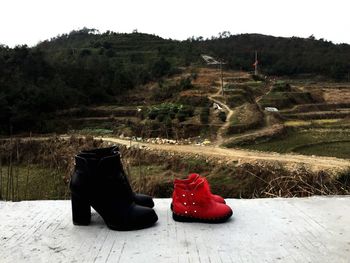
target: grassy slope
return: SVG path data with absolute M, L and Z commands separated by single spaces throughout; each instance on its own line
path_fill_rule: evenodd
M 273 151 L 281 153 L 294 152 L 310 155 L 332 156 L 342 158 L 350 158 L 350 131 L 334 130 L 324 130 L 309 129 L 305 130 L 299 130 L 289 131 L 288 134 L 280 138 L 272 139 L 269 141 L 243 146 L 244 148 L 265 151 Z
M 52 169 L 36 164 L 20 164 L 12 167 L 12 179 L 8 175 L 8 167 L 4 166 L 0 168 L 0 174 L 2 174 L 2 185 L 0 185 L 2 198 L 6 200 L 30 200 L 65 199 L 69 198 L 69 191 L 63 180 L 64 176 L 63 172 L 57 169 Z M 13 188 L 11 183 L 13 179 Z

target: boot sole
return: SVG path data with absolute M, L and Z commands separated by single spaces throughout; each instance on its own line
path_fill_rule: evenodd
M 127 231 L 138 230 L 146 228 L 148 228 L 154 225 L 158 219 L 159 218 L 155 218 L 151 221 L 155 221 L 153 222 L 149 222 L 151 223 L 140 226 L 116 226 L 108 224 L 105 222 L 106 225 L 109 229 L 117 231 Z M 90 225 L 91 222 L 74 222 L 73 220 L 73 224 L 77 226 L 86 226 Z
M 86 226 L 90 225 L 90 221 L 86 222 L 79 222 L 73 221 L 73 224 L 77 226 Z
M 148 228 L 154 225 L 156 223 L 154 222 L 152 223 L 150 223 L 146 225 L 140 226 L 125 226 L 121 227 L 117 226 L 109 225 L 106 224 L 109 229 L 116 231 L 130 231 L 143 229 Z
M 191 222 L 210 223 L 214 224 L 218 223 L 222 223 L 226 222 L 232 215 L 233 213 L 232 210 L 229 214 L 223 217 L 219 218 L 208 219 L 191 217 L 187 216 L 180 215 L 176 214 L 173 212 L 172 216 L 175 221 L 182 222 Z
M 171 211 L 173 211 L 173 203 L 171 203 L 170 206 Z M 227 202 L 223 203 L 223 204 L 227 204 L 225 203 Z

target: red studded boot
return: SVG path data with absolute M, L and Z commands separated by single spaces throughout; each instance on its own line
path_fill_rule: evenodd
M 173 201 L 173 217 L 174 221 L 187 222 L 221 223 L 224 222 L 231 217 L 233 212 L 231 208 L 225 204 L 217 202 L 213 199 L 209 189 L 209 185 L 204 182 L 206 181 L 202 178 L 199 178 L 193 183 L 187 185 L 181 184 L 174 184 Z
M 188 175 L 187 179 L 182 180 L 180 179 L 176 179 L 174 180 L 174 184 L 181 184 L 188 185 L 192 183 L 195 183 L 198 179 L 202 178 L 203 179 L 205 184 L 208 186 L 209 192 L 210 190 L 210 188 L 206 178 L 200 176 L 200 175 L 196 173 L 192 173 Z M 223 197 L 219 196 L 220 195 L 213 194 L 211 193 L 212 198 L 217 202 L 225 204 L 226 203 Z

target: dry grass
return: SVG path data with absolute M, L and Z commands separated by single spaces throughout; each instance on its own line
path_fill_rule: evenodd
M 214 82 L 219 82 L 221 77 L 220 72 L 219 66 L 215 67 L 214 65 L 212 68 L 200 68 L 197 73 L 197 77 L 193 82 L 194 85 L 203 86 L 213 86 Z M 235 81 L 243 79 L 246 81 L 247 80 L 251 80 L 251 76 L 250 74 L 246 72 L 236 71 L 223 70 L 223 78 L 231 81 Z
M 246 164 L 236 167 L 229 166 L 218 168 L 215 173 L 207 176 L 212 183 L 213 190 L 217 192 L 221 191 L 221 194 L 228 197 L 258 198 L 279 197 L 303 197 L 315 195 L 338 195 L 350 193 L 350 172 L 342 174 L 336 178 L 324 172 L 314 173 L 307 170 L 302 166 L 293 171 L 289 171 L 278 165 L 257 165 Z M 223 178 L 222 173 L 226 174 L 226 179 L 220 183 Z
M 329 103 L 349 103 L 350 101 L 350 86 L 346 86 L 348 87 L 338 88 L 327 88 L 323 89 L 323 96 L 326 102 Z
M 47 140 L 36 140 L 28 139 L 22 140 L 18 139 L 4 140 L 0 142 L 0 199 L 16 201 L 23 199 L 65 199 L 69 197 L 67 186 L 69 179 L 74 167 L 74 155 L 80 150 L 102 146 L 102 141 L 94 140 L 91 136 L 84 139 L 73 136 L 66 140 L 53 137 Z M 65 189 L 64 191 L 58 190 L 54 193 L 50 190 L 53 186 L 49 184 L 57 185 L 57 189 Z M 30 193 L 29 189 L 36 192 Z
M 260 111 L 260 110 L 257 104 L 253 104 L 247 103 L 235 109 L 233 116 L 231 120 L 231 123 L 226 132 L 227 135 L 230 135 L 244 132 L 251 129 L 255 129 L 262 126 L 264 123 L 264 113 Z
M 317 120 L 312 120 L 308 121 L 304 120 L 292 120 L 284 122 L 284 125 L 288 127 L 293 127 L 308 126 L 316 124 L 322 125 L 323 124 L 330 124 L 339 122 L 343 119 L 321 119 Z
M 301 166 L 291 171 L 286 169 L 281 164 L 266 164 L 262 163 L 237 165 L 236 163 L 224 163 L 220 160 L 216 159 L 208 159 L 198 156 L 181 156 L 168 153 L 136 149 L 129 149 L 123 148 L 124 158 L 128 160 L 130 166 L 135 167 L 140 166 L 140 170 L 134 169 L 136 173 L 132 177 L 132 181 L 136 187 L 138 178 L 145 180 L 144 191 L 155 196 L 162 197 L 170 197 L 172 190 L 172 182 L 174 178 L 182 178 L 191 172 L 196 172 L 207 177 L 214 192 L 228 198 L 254 198 L 277 197 L 302 197 L 314 195 L 331 195 L 350 194 L 350 172 L 341 174 L 335 176 L 322 171 L 315 173 Z M 157 166 L 157 174 L 147 173 L 146 167 Z M 142 161 L 139 160 L 142 155 Z
M 261 178 L 258 179 L 263 181 L 262 186 L 255 194 L 256 196 L 261 197 L 302 197 L 316 195 L 328 195 L 349 194 L 350 192 L 349 184 L 345 184 L 339 180 L 333 180 L 328 174 L 324 173 L 315 174 L 309 172 L 304 169 L 301 169 L 291 174 L 280 175 L 273 178 L 269 177 L 267 181 Z M 346 177 L 350 178 L 349 173 Z M 256 175 L 249 173 L 254 176 Z
M 218 159 L 192 155 L 183 155 L 159 151 L 134 148 L 128 148 L 120 146 L 124 166 L 134 190 L 138 192 L 149 194 L 155 197 L 171 197 L 174 178 L 181 178 L 186 177 L 188 173 L 195 172 L 207 177 L 214 192 L 228 198 L 299 197 L 317 195 L 350 194 L 350 172 L 345 173 L 335 176 L 322 172 L 315 173 L 301 167 L 292 171 L 286 169 L 278 163 L 272 165 L 263 163 L 249 164 L 226 163 Z M 55 138 L 43 141 L 4 141 L 0 144 L 1 150 L 1 174 L 0 178 L 2 199 L 10 200 L 37 199 L 65 199 L 70 197 L 67 183 L 72 173 L 73 167 L 73 156 L 82 149 L 106 146 L 100 141 L 96 141 L 91 138 L 83 139 L 73 137 L 67 140 Z M 28 175 L 18 176 L 18 164 L 21 171 L 29 171 L 28 167 L 33 168 Z M 20 191 L 28 191 L 25 195 Z M 51 180 L 48 176 L 54 176 Z
M 340 109 L 342 110 L 330 111 L 310 112 L 301 113 L 291 114 L 283 114 L 283 118 L 284 117 L 288 119 L 301 119 L 305 120 L 322 119 L 336 119 L 345 118 L 349 116 L 350 114 L 350 110 L 348 109 Z

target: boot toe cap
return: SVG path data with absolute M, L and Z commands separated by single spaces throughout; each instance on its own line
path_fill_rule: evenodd
M 129 218 L 130 226 L 134 229 L 140 229 L 149 227 L 153 225 L 158 221 L 158 217 L 154 210 L 151 208 L 143 206 L 137 205 L 135 205 L 131 210 L 129 214 Z
M 215 201 L 221 203 L 226 204 L 226 202 L 223 197 L 222 197 L 218 195 L 213 194 L 212 196 Z
M 152 197 L 144 194 L 135 193 L 134 197 L 135 201 L 135 203 L 141 206 L 143 206 L 147 207 L 152 208 L 154 207 L 154 203 Z

